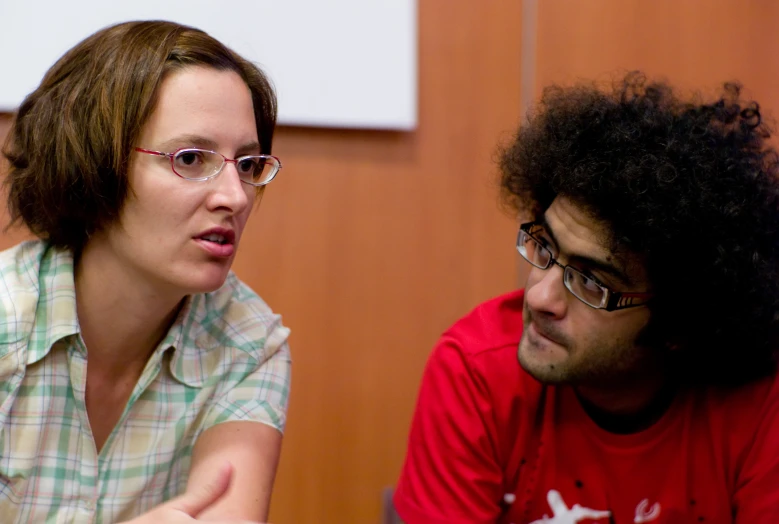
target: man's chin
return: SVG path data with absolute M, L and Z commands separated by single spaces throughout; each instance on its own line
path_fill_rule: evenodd
M 566 382 L 565 363 L 562 359 L 556 358 L 545 349 L 533 347 L 527 337 L 523 335 L 518 348 L 518 358 L 520 365 L 524 371 L 540 382 L 546 384 L 558 384 Z

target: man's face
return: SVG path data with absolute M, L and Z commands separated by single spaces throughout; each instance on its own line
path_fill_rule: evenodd
M 645 306 L 613 311 L 592 308 L 581 301 L 567 290 L 563 282 L 563 269 L 554 264 L 546 270 L 532 267 L 527 281 L 523 315 L 524 329 L 518 352 L 520 364 L 530 374 L 543 383 L 568 383 L 576 385 L 603 386 L 631 382 L 651 360 L 651 349 L 638 345 L 637 340 L 649 321 L 649 311 Z M 607 248 L 609 232 L 605 225 L 593 219 L 579 207 L 562 197 L 557 197 L 541 219 L 542 230 L 534 235 L 544 242 L 561 264 L 572 266 L 585 274 L 593 276 L 614 292 L 643 292 L 649 290 L 647 275 L 638 255 L 621 253 L 618 258 Z

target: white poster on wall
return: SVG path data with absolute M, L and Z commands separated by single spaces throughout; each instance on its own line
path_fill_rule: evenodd
M 0 111 L 14 111 L 26 95 L 38 85 L 46 70 L 68 49 L 98 29 L 122 21 L 145 19 L 172 20 L 204 30 L 262 68 L 274 82 L 279 100 L 279 123 L 289 125 L 410 130 L 417 126 L 417 0 L 222 0 L 218 2 L 199 0 L 136 0 L 117 2 L 90 0 L 70 0 L 66 2 L 51 0 L 0 0 Z

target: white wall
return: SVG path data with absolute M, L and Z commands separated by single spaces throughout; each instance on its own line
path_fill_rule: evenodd
M 412 130 L 417 124 L 417 45 L 416 0 L 223 0 L 216 2 L 201 0 L 134 0 L 115 2 L 108 0 L 0 0 L 0 111 L 13 111 L 27 94 L 37 86 L 46 70 L 68 49 L 96 30 L 117 22 L 136 19 L 165 19 L 191 25 L 204 30 L 263 68 L 275 84 L 279 98 L 279 122 L 288 125 Z

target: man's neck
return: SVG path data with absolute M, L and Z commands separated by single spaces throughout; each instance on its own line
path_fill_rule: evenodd
M 612 433 L 621 434 L 635 433 L 648 428 L 658 421 L 664 415 L 671 405 L 678 390 L 678 386 L 675 380 L 665 379 L 639 387 L 632 387 L 630 392 L 601 389 L 583 386 L 575 388 L 577 396 L 584 410 L 591 419 L 601 428 Z

